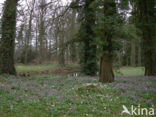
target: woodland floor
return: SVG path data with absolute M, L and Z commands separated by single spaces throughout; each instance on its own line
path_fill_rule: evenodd
M 58 69 L 62 69 L 56 65 L 44 66 L 21 66 L 21 65 L 16 67 L 20 75 L 16 77 L 6 75 L 0 76 L 0 117 L 128 117 L 128 115 L 121 115 L 121 111 L 123 110 L 122 105 L 125 105 L 130 108 L 132 104 L 137 107 L 139 104 L 143 107 L 149 108 L 154 106 L 156 108 L 156 77 L 144 77 L 143 74 L 144 71 L 143 68 L 139 68 L 125 67 L 116 72 L 116 79 L 114 83 L 108 84 L 102 84 L 98 82 L 98 77 L 78 76 L 71 74 L 73 73 L 79 70 L 77 65 L 67 67 L 62 70 L 69 71 L 72 69 L 74 70 L 78 70 L 71 73 L 70 71 L 70 75 L 60 72 L 60 75 L 57 75 L 53 72 L 44 73 L 42 72 L 52 68 L 52 72 Z M 32 70 L 35 74 L 31 75 Z M 22 76 L 22 74 L 30 74 L 26 75 Z

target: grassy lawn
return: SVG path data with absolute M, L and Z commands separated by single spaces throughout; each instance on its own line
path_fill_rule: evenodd
M 53 69 L 59 66 L 60 65 L 54 64 L 45 64 L 41 65 L 16 65 L 16 70 L 19 72 L 27 72 L 38 71 L 42 71 L 46 70 Z
M 55 69 L 59 67 L 61 67 L 57 64 L 45 64 L 41 65 L 16 65 L 16 68 L 17 72 L 40 72 L 42 71 Z M 144 76 L 144 68 L 142 67 L 122 67 L 116 71 L 115 69 L 115 76 Z M 77 67 L 80 65 L 76 64 L 71 64 L 73 65 L 67 65 L 67 67 L 74 67 L 72 68 Z
M 85 76 L 81 77 L 57 76 L 48 75 L 25 77 L 19 77 L 10 76 L 6 75 L 0 76 L 0 116 L 3 117 L 134 117 L 126 115 L 121 115 L 122 109 L 123 111 L 122 105 L 126 105 L 129 109 L 133 104 L 136 108 L 140 104 L 142 108 L 147 108 L 154 107 L 156 110 L 156 77 L 140 77 L 142 71 L 139 67 L 134 70 L 131 68 L 121 68 L 122 72 L 127 69 L 127 70 L 123 77 L 117 77 L 114 83 L 108 84 L 102 84 L 98 82 L 98 77 L 91 77 Z M 131 74 L 138 74 L 139 77 L 125 77 L 126 75 L 134 76 Z M 137 70 L 139 72 L 131 72 Z M 141 117 L 148 117 L 146 116 L 138 116 Z
M 144 67 L 121 67 L 119 70 L 119 72 L 115 72 L 115 76 L 131 76 L 129 77 L 134 76 L 144 76 Z

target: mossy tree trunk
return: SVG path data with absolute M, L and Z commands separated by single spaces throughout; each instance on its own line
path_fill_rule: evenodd
M 99 78 L 100 76 L 99 80 L 100 82 L 105 83 L 110 83 L 114 81 L 114 75 L 113 71 L 112 64 L 111 56 L 109 54 L 105 54 L 107 55 L 102 56 L 100 62 L 100 74 Z
M 95 26 L 95 13 L 94 8 L 91 8 L 91 4 L 95 1 L 93 0 L 86 0 L 85 3 L 84 9 L 85 15 L 84 24 L 82 24 L 85 32 L 83 39 L 84 46 L 82 62 L 82 71 L 84 74 L 93 76 L 96 75 L 97 69 L 97 65 L 96 48 L 97 48 L 96 45 L 92 44 L 94 43 L 93 40 L 95 36 L 93 29 L 93 26 Z
M 155 34 L 156 30 L 156 26 L 155 28 L 156 22 L 155 16 L 156 17 L 154 10 L 155 12 L 155 7 L 156 1 L 154 0 L 139 0 L 138 2 L 138 6 L 140 18 L 141 23 L 140 28 L 142 30 L 143 36 L 143 45 L 144 57 L 145 71 L 145 75 L 148 76 L 152 76 L 156 75 L 156 32 Z
M 112 45 L 113 29 L 114 31 L 113 26 L 112 26 L 106 22 L 103 23 L 106 23 L 107 27 L 106 29 L 104 25 L 103 27 L 102 34 L 102 40 L 104 44 L 103 45 L 102 50 L 103 48 L 103 52 L 100 62 L 100 68 L 99 81 L 103 83 L 110 83 L 114 81 L 114 75 L 112 65 L 112 53 L 113 49 Z M 106 19 L 114 16 L 116 15 L 114 14 L 118 13 L 116 11 L 116 5 L 115 0 L 105 0 L 104 3 L 104 19 L 105 17 L 106 21 L 110 19 Z
M 15 41 L 16 25 L 16 13 L 17 1 L 19 0 L 6 0 L 4 7 L 2 19 L 2 35 L 0 47 L 0 74 L 7 74 L 16 75 L 16 71 L 14 65 L 14 53 Z
M 112 44 L 111 40 L 112 36 L 106 36 L 106 33 L 104 33 L 103 39 L 104 39 L 106 40 L 108 44 L 107 46 L 103 46 L 103 55 L 100 60 L 100 68 L 99 81 L 103 83 L 110 83 L 114 81 L 114 76 L 112 64 Z M 109 33 L 108 31 L 107 34 Z

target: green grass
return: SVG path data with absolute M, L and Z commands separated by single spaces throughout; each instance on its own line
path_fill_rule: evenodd
M 57 76 L 44 76 L 20 77 L 16 77 L 5 75 L 0 77 L 0 116 L 3 117 L 63 117 L 119 117 L 123 116 L 128 117 L 132 117 L 134 116 L 121 115 L 121 111 L 123 110 L 122 105 L 126 105 L 129 109 L 132 104 L 137 107 L 140 103 L 141 106 L 146 108 L 151 107 L 155 104 L 156 100 L 156 94 L 150 90 L 155 89 L 156 79 L 150 80 L 147 79 L 141 80 L 143 78 L 137 79 L 132 77 L 119 79 L 115 82 L 111 84 L 102 84 L 98 82 L 98 78 L 92 77 L 77 77 L 77 78 L 62 76 L 63 77 Z M 146 87 L 146 85 L 150 87 L 146 90 L 141 87 Z M 86 86 L 90 86 L 90 88 L 86 88 Z M 149 99 L 152 102 L 148 103 Z M 145 116 L 138 116 L 141 117 L 147 117 Z M 114 88 L 118 85 L 118 88 Z M 137 96 L 134 99 L 133 96 Z M 123 87 L 119 87 L 123 85 Z
M 123 117 L 132 117 L 134 116 L 121 115 L 121 111 L 123 110 L 122 105 L 126 105 L 129 109 L 133 104 L 136 108 L 139 104 L 143 107 L 149 108 L 153 106 L 156 107 L 156 95 L 155 93 L 156 79 L 152 78 L 147 78 L 143 77 L 144 71 L 143 67 L 122 67 L 119 72 L 115 72 L 116 76 L 123 76 L 116 79 L 115 83 L 107 84 L 102 84 L 98 82 L 98 77 L 90 77 L 86 76 L 82 77 L 74 77 L 60 76 L 46 75 L 26 77 L 19 77 L 10 76 L 6 75 L 0 76 L 0 116 L 3 117 Z M 51 64 L 49 65 L 34 65 L 28 66 L 20 65 L 16 66 L 18 72 L 41 71 L 50 69 L 54 69 L 59 66 L 55 64 Z M 72 67 L 76 67 L 79 65 L 72 65 Z M 141 117 L 147 117 L 145 116 L 138 116 Z M 130 75 L 132 77 L 126 77 Z M 87 88 L 88 85 L 91 88 Z M 141 77 L 134 77 L 139 76 Z
M 53 69 L 59 66 L 58 64 L 45 64 L 43 65 L 16 65 L 16 70 L 19 72 L 25 72 L 38 71 L 42 71 L 46 70 Z
M 144 67 L 121 67 L 120 69 L 115 72 L 115 76 L 122 76 L 129 77 L 132 76 L 130 77 L 135 76 L 144 76 L 144 70 L 145 72 Z
M 55 69 L 60 66 L 57 64 L 44 64 L 42 65 L 16 65 L 16 68 L 17 72 L 38 72 L 48 70 L 49 70 Z M 115 70 L 115 76 L 126 76 L 124 77 L 131 76 L 144 76 L 144 67 L 122 67 L 119 69 Z M 77 67 L 80 65 L 76 64 L 70 64 L 72 65 L 66 65 L 69 67 L 74 67 L 72 68 Z

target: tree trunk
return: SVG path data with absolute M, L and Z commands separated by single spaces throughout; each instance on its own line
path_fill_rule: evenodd
M 18 47 L 21 48 L 23 45 L 23 36 L 24 24 L 21 24 L 20 27 L 20 29 L 18 33 L 17 39 L 18 43 Z
M 121 67 L 122 65 L 122 61 L 121 52 L 119 52 L 121 51 L 117 52 L 118 60 L 118 66 Z
M 113 49 L 112 44 L 112 37 L 113 33 L 112 30 L 115 30 L 113 28 L 109 29 L 110 28 L 106 28 L 104 27 L 102 31 L 102 36 L 101 34 L 102 40 L 103 42 L 107 42 L 107 44 L 104 44 L 103 47 L 103 56 L 101 57 L 100 64 L 100 68 L 99 81 L 103 83 L 110 83 L 114 81 L 114 75 L 112 65 L 112 53 Z M 104 13 L 105 17 L 109 17 L 115 14 L 116 14 L 116 7 L 115 0 L 111 1 L 110 0 L 106 0 L 104 3 Z M 110 8 L 112 9 L 114 10 L 110 10 Z
M 38 38 L 40 46 L 39 47 L 39 63 L 43 63 L 45 59 L 46 54 L 45 49 L 46 51 L 45 43 L 46 45 L 45 34 L 45 27 L 46 29 L 45 24 L 45 19 L 44 18 L 46 14 L 46 6 L 45 8 L 46 1 L 45 0 L 41 0 L 40 7 L 39 22 L 40 23 L 39 26 L 39 34 Z
M 61 66 L 65 66 L 65 49 L 63 43 L 64 45 L 64 37 L 61 31 L 61 37 L 60 35 L 61 39 L 60 37 L 59 51 L 59 63 Z
M 96 45 L 93 45 L 94 41 L 93 40 L 95 36 L 94 32 L 92 28 L 95 24 L 95 14 L 94 9 L 90 7 L 91 5 L 95 0 L 86 0 L 85 7 L 84 6 L 85 12 L 85 23 L 82 24 L 82 26 L 85 30 L 84 34 L 82 34 L 86 36 L 83 36 L 84 43 L 84 47 L 82 64 L 82 71 L 84 74 L 93 76 L 96 75 L 97 69 L 97 65 L 96 48 L 97 48 Z
M 29 22 L 28 26 L 29 24 L 28 29 L 26 35 L 26 40 L 25 49 L 25 53 L 24 62 L 25 64 L 28 63 L 28 55 L 31 43 L 30 39 L 31 40 L 32 23 L 32 22 L 33 8 L 30 12 L 30 17 L 29 15 L 30 19 L 29 17 Z
M 135 64 L 136 58 L 136 54 L 135 56 L 136 50 L 135 52 L 136 48 L 134 40 L 131 40 L 131 57 L 130 58 L 131 66 L 135 67 L 137 65 Z
M 59 57 L 58 52 L 58 32 L 55 36 L 55 44 L 56 50 L 56 54 L 55 58 L 58 63 L 58 55 Z
M 38 22 L 36 22 L 36 23 L 35 27 L 36 25 L 35 32 L 35 50 L 37 54 L 38 50 Z
M 156 48 L 155 44 L 156 42 L 155 40 L 156 36 L 155 38 L 156 33 L 155 32 L 156 28 L 154 27 L 156 23 L 155 17 L 155 13 L 153 12 L 155 9 L 155 0 L 139 0 L 138 4 L 140 13 L 141 29 L 143 33 L 143 42 L 144 56 L 145 72 L 145 76 L 155 76 L 156 74 Z
M 44 36 L 45 32 L 44 27 L 43 14 L 43 12 L 40 17 L 40 21 L 39 32 L 39 38 L 38 36 L 40 46 L 39 47 L 39 53 L 40 51 L 39 56 L 39 63 L 42 63 L 45 57 L 44 53 L 45 55 L 44 50 Z
M 100 73 L 99 77 L 100 75 L 99 81 L 103 83 L 110 83 L 114 81 L 114 75 L 112 67 L 112 64 L 111 57 L 108 56 L 110 55 L 105 55 L 101 57 L 100 64 Z
M 68 38 L 72 39 L 75 38 L 76 32 L 76 21 L 75 23 L 76 19 L 76 13 L 74 9 L 72 12 L 71 18 L 72 16 L 71 21 L 71 25 L 70 29 L 71 27 L 70 32 L 72 32 L 68 35 L 71 36 Z M 75 43 L 71 43 L 69 46 L 70 54 L 70 60 L 74 63 L 76 60 L 76 44 Z
M 77 44 L 73 43 L 69 45 L 70 51 L 70 58 L 73 63 L 76 61 L 76 45 Z
M 5 73 L 7 74 L 16 75 L 16 71 L 14 65 L 14 53 L 15 41 L 16 25 L 16 14 L 17 0 L 6 0 L 4 7 L 4 9 L 2 19 L 2 37 L 0 47 L 0 74 L 5 74 Z
M 138 66 L 141 66 L 142 62 L 141 64 L 141 45 L 139 40 L 138 52 Z

